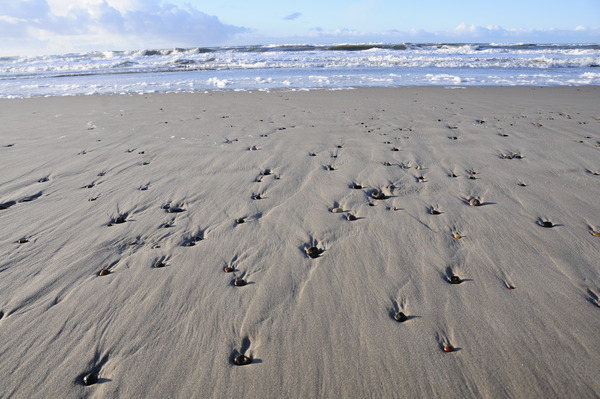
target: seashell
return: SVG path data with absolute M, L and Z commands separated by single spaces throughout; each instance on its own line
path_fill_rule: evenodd
M 247 365 L 251 363 L 252 363 L 252 358 L 244 355 L 239 355 L 235 357 L 233 361 L 235 365 Z
M 409 319 L 408 318 L 403 312 L 396 312 L 393 318 L 398 322 L 403 322 Z
M 480 200 L 476 198 L 473 198 L 469 200 L 469 205 L 472 206 L 480 206 L 481 204 Z
M 98 379 L 96 375 L 92 373 L 89 373 L 83 377 L 83 383 L 87 386 L 92 385 L 98 382 Z
M 242 279 L 237 279 L 232 283 L 237 287 L 241 287 L 247 285 L 247 284 L 246 280 Z
M 357 217 L 356 216 L 352 214 L 348 214 L 347 216 L 347 220 L 349 221 L 353 221 L 357 220 Z
M 100 276 L 105 276 L 111 273 L 110 272 L 108 269 L 101 269 L 99 273 L 97 274 Z
M 507 289 L 512 290 L 513 290 L 516 288 L 512 285 L 507 285 Z
M 353 189 L 361 189 L 363 188 L 362 185 L 354 183 L 352 186 Z
M 443 347 L 443 351 L 449 353 L 449 352 L 453 352 L 454 351 L 454 347 L 451 345 L 444 345 Z
M 234 268 L 229 266 L 227 266 L 223 268 L 223 271 L 226 273 L 230 273 L 234 271 Z
M 165 263 L 161 261 L 157 261 L 153 266 L 153 268 L 162 268 L 166 266 L 166 264 Z
M 342 208 L 336 207 L 337 208 L 332 208 L 331 211 L 333 213 L 342 213 L 344 212 Z
M 539 224 L 543 227 L 547 228 L 551 228 L 555 226 L 551 223 L 553 222 L 548 221 L 544 221 Z
M 175 207 L 169 207 L 167 210 L 168 213 L 179 213 L 184 212 L 184 209 L 179 207 L 173 206 Z
M 20 244 L 28 243 L 29 242 L 27 238 L 22 238 L 17 241 Z
M 462 282 L 461 278 L 455 275 L 454 275 L 449 278 L 449 282 L 452 284 L 460 284 Z
M 373 199 L 382 200 L 386 198 L 385 194 L 383 192 L 379 191 L 376 191 L 372 193 L 371 196 Z
M 244 218 L 239 218 L 234 221 L 238 224 L 243 224 L 245 222 Z
M 453 236 L 453 238 L 457 239 L 461 239 L 463 237 L 458 233 L 454 233 Z
M 592 232 L 591 235 L 595 237 L 600 237 L 600 232 Z
M 306 250 L 308 256 L 313 259 L 319 257 L 321 251 L 316 247 L 314 246 L 310 247 Z
M 430 212 L 433 215 L 440 215 L 441 213 L 441 212 L 435 209 L 431 209 Z

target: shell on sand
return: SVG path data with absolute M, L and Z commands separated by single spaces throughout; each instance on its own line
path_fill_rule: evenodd
M 247 284 L 246 280 L 242 279 L 237 279 L 235 280 L 234 281 L 234 286 L 241 287 L 241 286 L 245 286 Z
M 312 258 L 316 258 L 320 255 L 320 251 L 317 247 L 313 246 L 311 247 L 309 247 L 306 251 L 308 256 Z
M 469 200 L 469 205 L 472 206 L 477 206 L 481 205 L 481 204 L 480 200 L 476 198 L 473 198 Z
M 97 274 L 100 276 L 105 276 L 111 273 L 110 272 L 108 269 L 101 269 L 99 273 Z
M 223 271 L 226 273 L 230 273 L 234 271 L 234 268 L 232 267 L 227 266 L 223 268 Z
M 386 198 L 386 197 L 384 193 L 380 191 L 376 191 L 371 194 L 371 197 L 374 199 L 381 200 Z
M 356 216 L 352 214 L 348 214 L 346 218 L 347 218 L 348 221 L 353 221 L 357 220 L 357 217 Z
M 452 345 L 444 345 L 443 347 L 443 351 L 449 353 L 449 352 L 453 352 L 454 348 Z
M 398 322 L 403 322 L 409 319 L 408 318 L 403 312 L 396 312 L 394 316 L 394 320 L 395 320 Z
M 341 208 L 337 207 L 333 208 L 331 210 L 332 213 L 342 213 L 345 211 Z
M 460 284 L 462 282 L 461 278 L 455 275 L 454 275 L 449 278 L 449 282 L 452 284 Z
M 453 238 L 457 239 L 461 239 L 463 237 L 458 233 L 454 233 L 453 236 Z
M 83 383 L 87 386 L 95 384 L 98 380 L 97 376 L 91 372 L 83 377 Z
M 244 355 L 239 355 L 235 357 L 233 361 L 235 365 L 247 365 L 251 363 L 252 362 L 252 358 Z

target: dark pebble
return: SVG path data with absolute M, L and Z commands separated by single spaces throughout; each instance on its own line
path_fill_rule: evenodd
M 169 207 L 167 210 L 168 213 L 179 213 L 184 212 L 184 209 L 179 207 Z
M 245 222 L 244 218 L 238 218 L 240 219 L 236 219 L 235 221 L 237 224 L 241 224 Z
M 96 375 L 92 373 L 88 374 L 83 377 L 83 383 L 87 386 L 97 383 L 98 379 Z
M 234 268 L 232 267 L 227 266 L 223 268 L 223 271 L 226 273 L 230 273 L 234 271 Z
M 111 273 L 110 272 L 108 269 L 103 269 L 97 274 L 100 276 L 105 276 Z
M 361 189 L 363 188 L 362 185 L 358 184 L 353 184 L 352 187 L 354 189 Z
M 233 284 L 235 285 L 233 286 L 240 287 L 244 286 L 248 283 L 243 279 L 236 279 Z
M 315 258 L 319 257 L 320 253 L 320 251 L 317 247 L 313 246 L 307 249 L 307 253 L 309 257 L 314 258 Z
M 403 312 L 397 312 L 394 316 L 394 320 L 395 320 L 398 322 L 403 322 L 409 319 L 407 317 Z
M 547 228 L 551 228 L 555 226 L 552 223 L 552 222 L 547 221 L 543 221 L 542 223 L 541 221 L 541 226 Z
M 235 357 L 233 361 L 235 365 L 247 365 L 251 363 L 252 363 L 252 358 L 249 357 L 244 355 L 239 355 Z
M 452 284 L 459 284 L 463 281 L 458 276 L 454 275 L 450 277 L 449 282 Z
M 159 261 L 157 262 L 152 266 L 155 268 L 162 268 L 166 266 L 165 262 Z
M 374 199 L 381 200 L 386 198 L 385 194 L 379 191 L 378 191 L 371 193 L 371 197 Z

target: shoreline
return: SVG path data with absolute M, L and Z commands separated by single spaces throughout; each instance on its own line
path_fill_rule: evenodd
M 469 86 L 459 90 L 418 86 L 302 91 L 224 91 L 0 99 L 0 158 L 0 215 L 5 233 L 0 241 L 0 334 L 3 338 L 0 395 L 8 397 L 225 397 L 393 397 L 498 398 L 597 397 L 600 393 L 598 331 L 600 327 L 599 215 L 600 86 L 538 87 Z M 85 387 L 82 377 L 92 372 L 99 382 Z M 251 364 L 235 365 L 238 354 L 247 356 Z
M 142 96 L 167 95 L 200 95 L 214 93 L 262 93 L 267 94 L 283 92 L 284 93 L 323 92 L 351 91 L 360 90 L 398 90 L 417 89 L 454 90 L 477 89 L 567 89 L 600 88 L 600 85 L 585 84 L 577 85 L 572 85 L 414 85 L 392 86 L 355 86 L 330 88 L 326 87 L 286 88 L 252 89 L 225 88 L 203 89 L 185 91 L 179 90 L 175 91 L 147 92 L 94 93 L 84 94 L 84 93 L 60 95 L 41 95 L 0 97 L 0 101 L 48 98 L 72 98 L 105 96 L 129 97 Z

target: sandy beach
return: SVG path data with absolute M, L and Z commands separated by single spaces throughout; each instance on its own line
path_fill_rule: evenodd
M 600 386 L 600 86 L 577 87 L 417 87 L 338 90 L 82 96 L 0 100 L 0 359 L 0 398 L 599 398 Z

